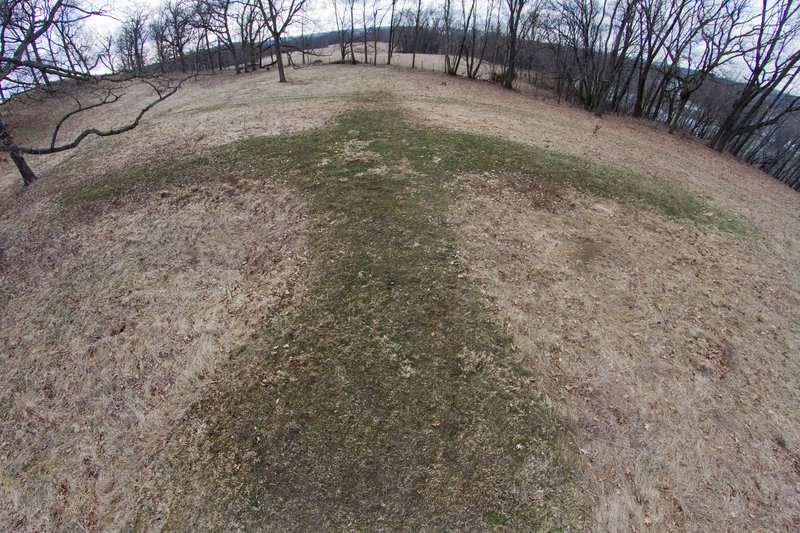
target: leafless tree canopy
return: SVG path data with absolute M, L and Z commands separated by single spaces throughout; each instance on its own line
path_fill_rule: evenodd
M 185 73 L 234 67 L 238 74 L 276 65 L 280 81 L 286 81 L 285 62 L 298 49 L 304 62 L 312 46 L 338 43 L 340 61 L 378 64 L 377 41 L 388 41 L 387 64 L 396 51 L 410 53 L 412 68 L 417 67 L 419 53 L 443 54 L 447 73 L 475 78 L 488 71 L 490 80 L 512 90 L 520 81 L 553 90 L 558 98 L 579 104 L 599 117 L 610 111 L 669 123 L 670 132 L 682 130 L 707 139 L 710 145 L 753 163 L 794 187 L 800 189 L 800 100 L 794 97 L 800 65 L 800 5 L 797 0 L 479 0 L 438 0 L 435 4 L 418 0 L 330 0 L 336 29 L 324 40 L 307 36 L 307 28 L 319 27 L 305 14 L 306 0 L 166 0 L 157 10 L 129 12 L 116 34 L 97 44 L 87 40 L 80 28 L 86 17 L 102 15 L 67 0 L 9 0 L 2 4 L 2 56 L 0 98 L 35 88 L 54 90 L 61 79 L 92 81 L 98 64 L 119 76 Z M 77 139 L 40 148 L 15 146 L 11 133 L 3 125 L 0 149 L 19 159 L 25 153 L 49 153 L 74 146 L 88 135 L 116 134 L 120 131 L 89 130 Z M 172 94 L 173 85 L 155 83 L 155 103 Z M 116 100 L 119 91 L 100 95 L 98 105 Z
M 56 122 L 49 145 L 36 147 L 16 144 L 12 133 L 0 114 L 0 151 L 8 152 L 18 169 L 25 185 L 35 181 L 37 176 L 24 159 L 24 154 L 50 154 L 74 148 L 89 136 L 107 136 L 116 135 L 135 128 L 148 110 L 176 92 L 181 82 L 162 79 L 145 79 L 154 91 L 155 97 L 127 124 L 106 129 L 90 127 L 68 140 L 60 139 L 59 134 L 65 122 L 76 115 L 97 107 L 115 102 L 122 96 L 125 84 L 135 75 L 141 76 L 145 68 L 144 46 L 147 39 L 144 14 L 126 20 L 115 43 L 106 43 L 105 51 L 109 52 L 116 47 L 117 52 L 122 52 L 124 68 L 118 72 L 101 76 L 95 75 L 98 65 L 103 64 L 103 48 L 93 44 L 85 35 L 82 24 L 89 16 L 102 16 L 103 12 L 82 7 L 80 3 L 62 0 L 14 0 L 2 2 L 0 16 L 3 20 L 0 47 L 0 95 L 4 104 L 9 98 L 36 90 L 51 93 L 65 94 L 77 83 L 88 87 L 87 93 L 96 97 L 91 103 L 74 97 L 75 107 Z

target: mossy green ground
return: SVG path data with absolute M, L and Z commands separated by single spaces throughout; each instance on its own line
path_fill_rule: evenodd
M 456 529 L 485 530 L 504 525 L 514 530 L 557 529 L 578 518 L 579 505 L 567 435 L 528 377 L 513 361 L 512 340 L 481 301 L 459 263 L 453 234 L 444 221 L 459 173 L 506 172 L 574 187 L 726 231 L 742 232 L 741 223 L 673 186 L 552 152 L 480 136 L 410 128 L 396 111 L 354 112 L 328 128 L 291 138 L 247 140 L 215 151 L 117 175 L 62 197 L 66 206 L 208 180 L 253 177 L 284 180 L 308 202 L 312 228 L 304 295 L 266 326 L 259 339 L 231 359 L 202 400 L 166 441 L 166 459 L 155 462 L 160 481 L 158 491 L 143 491 L 138 527 L 146 530 L 158 523 L 175 530 L 276 528 L 294 530 Z

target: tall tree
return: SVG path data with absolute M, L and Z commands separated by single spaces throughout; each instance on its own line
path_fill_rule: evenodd
M 716 0 L 704 4 L 696 12 L 693 31 L 686 44 L 685 53 L 685 68 L 674 69 L 678 92 L 677 106 L 670 121 L 670 133 L 680 126 L 686 107 L 692 96 L 701 88 L 712 73 L 744 53 L 741 42 L 748 32 L 743 26 L 746 0 Z M 680 51 L 668 46 L 667 52 L 674 64 L 681 62 Z
M 390 22 L 389 29 L 388 43 L 387 64 L 391 64 L 391 59 L 393 54 L 395 43 L 396 29 L 397 25 L 396 8 L 397 4 L 397 0 L 391 0 Z
M 344 62 L 349 52 L 352 63 L 356 62 L 353 46 L 354 36 L 354 18 L 353 16 L 355 0 L 333 0 L 332 3 L 334 10 L 334 14 L 339 47 L 341 56 L 341 61 Z
M 516 75 L 517 45 L 519 36 L 520 24 L 527 0 L 505 0 L 507 9 L 507 52 L 503 77 L 503 84 L 505 88 L 511 89 Z
M 262 13 L 267 28 L 272 38 L 272 45 L 275 50 L 280 82 L 286 82 L 282 53 L 282 40 L 287 31 L 297 20 L 304 8 L 306 0 L 257 0 L 257 4 Z
M 792 0 L 781 0 L 776 3 L 763 0 L 752 37 L 752 46 L 743 56 L 749 73 L 742 89 L 711 141 L 710 145 L 720 151 L 728 149 L 737 155 L 755 133 L 764 127 L 777 123 L 783 117 L 800 109 L 800 103 L 796 98 L 788 104 L 782 104 L 784 95 L 797 77 L 800 64 L 800 49 L 797 42 L 800 31 L 800 4 Z
M 465 63 L 468 78 L 472 79 L 476 79 L 480 71 L 485 55 L 489 40 L 490 32 L 493 22 L 494 5 L 494 0 L 489 0 L 486 4 L 485 16 L 483 18 L 483 25 L 479 26 L 476 4 L 477 0 L 471 0 L 471 9 L 472 17 L 467 20 L 468 32 L 468 36 L 465 42 L 464 51 Z
M 162 9 L 165 27 L 166 39 L 172 51 L 172 55 L 179 61 L 180 67 L 182 72 L 186 72 L 187 68 L 186 61 L 186 48 L 192 40 L 194 36 L 194 27 L 193 12 L 187 0 L 167 0 Z
M 422 8 L 422 0 L 417 0 L 417 6 L 414 17 L 414 34 L 412 48 L 412 64 L 411 69 L 415 68 L 417 50 L 419 39 L 419 35 L 421 26 Z
M 147 61 L 146 46 L 151 37 L 148 25 L 149 13 L 138 8 L 129 13 L 122 22 L 116 41 L 117 50 L 122 63 L 120 69 L 138 74 L 142 74 Z

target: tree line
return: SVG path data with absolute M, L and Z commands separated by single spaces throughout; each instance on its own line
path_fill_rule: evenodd
M 49 144 L 42 146 L 30 146 L 17 142 L 11 129 L 3 119 L 4 107 L 0 107 L 0 153 L 7 153 L 17 168 L 26 186 L 38 178 L 23 157 L 27 154 L 52 154 L 73 148 L 89 137 L 118 135 L 137 127 L 144 115 L 156 105 L 176 93 L 183 82 L 199 70 L 224 68 L 223 51 L 231 58 L 237 72 L 261 66 L 266 49 L 272 54 L 281 82 L 286 82 L 283 60 L 283 39 L 291 26 L 300 20 L 306 0 L 169 0 L 153 11 L 137 9 L 128 13 L 115 33 L 100 38 L 88 30 L 86 23 L 90 18 L 109 16 L 103 9 L 90 7 L 80 0 L 3 0 L 0 4 L 0 102 L 4 105 L 11 97 L 26 98 L 34 102 L 53 93 L 74 100 L 74 106 L 55 122 Z M 130 84 L 145 83 L 152 88 L 153 96 L 126 124 L 105 129 L 89 127 L 67 139 L 62 138 L 63 126 L 77 115 L 99 107 L 120 102 Z
M 0 9 L 3 25 L 0 58 L 0 99 L 17 92 L 56 85 L 58 80 L 95 81 L 98 67 L 106 73 L 103 79 L 162 78 L 154 102 L 171 93 L 176 74 L 232 68 L 238 73 L 276 66 L 280 82 L 286 79 L 284 61 L 299 51 L 302 62 L 316 48 L 335 43 L 340 62 L 391 63 L 395 53 L 408 53 L 415 69 L 418 54 L 442 54 L 448 74 L 487 78 L 511 90 L 524 83 L 553 90 L 559 99 L 574 103 L 599 116 L 608 113 L 626 114 L 667 123 L 670 131 L 682 130 L 706 139 L 709 145 L 758 166 L 796 189 L 800 189 L 800 99 L 793 95 L 800 70 L 800 0 L 432 0 L 324 0 L 332 10 L 334 32 L 320 35 L 322 25 L 304 0 L 166 0 L 158 9 L 129 11 L 116 33 L 91 43 L 81 29 L 87 17 L 104 15 L 67 0 L 6 0 Z M 60 147 L 56 141 L 44 150 L 16 146 L 0 118 L 0 149 L 12 154 L 43 153 Z M 105 86 L 95 105 L 113 102 L 120 96 Z M 378 42 L 388 43 L 388 54 L 378 57 Z
M 800 4 L 795 0 L 492 0 L 439 0 L 437 4 L 424 4 L 418 0 L 369 4 L 375 0 L 332 0 L 338 8 L 337 29 L 340 36 L 342 60 L 347 53 L 355 61 L 354 34 L 362 36 L 365 50 L 368 32 L 378 36 L 378 29 L 367 22 L 389 18 L 389 58 L 397 51 L 411 54 L 414 68 L 417 54 L 443 54 L 446 73 L 474 78 L 483 75 L 509 89 L 523 82 L 555 91 L 558 98 L 580 105 L 595 114 L 616 113 L 648 118 L 668 124 L 670 133 L 680 129 L 705 139 L 712 148 L 728 152 L 760 168 L 796 189 L 800 189 L 800 98 L 791 93 L 800 87 Z
M 308 21 L 303 14 L 306 0 L 167 0 L 159 7 L 151 10 L 139 9 L 128 13 L 117 33 L 106 37 L 107 66 L 113 70 L 128 70 L 133 72 L 212 70 L 234 67 L 237 73 L 253 71 L 266 66 L 277 66 L 280 81 L 285 81 L 284 52 L 297 50 L 296 46 L 285 43 L 287 32 L 291 26 L 305 27 Z M 263 64 L 268 55 L 269 64 Z

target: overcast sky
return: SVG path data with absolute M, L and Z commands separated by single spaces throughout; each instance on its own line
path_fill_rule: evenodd
M 103 10 L 109 13 L 110 17 L 92 17 L 88 26 L 101 33 L 113 32 L 119 25 L 118 19 L 123 19 L 126 13 L 135 11 L 137 7 L 155 10 L 167 0 L 109 0 L 105 2 L 98 0 L 89 0 L 92 6 L 106 6 Z M 307 0 L 306 6 L 310 19 L 321 25 L 320 31 L 328 31 L 334 29 L 334 20 L 331 0 Z
M 123 19 L 126 13 L 134 11 L 138 8 L 155 9 L 164 4 L 167 0 L 87 0 L 93 6 L 103 5 L 110 16 L 106 17 L 92 17 L 89 22 L 89 26 L 95 31 L 102 34 L 114 32 L 119 25 L 119 20 Z M 306 7 L 308 19 L 315 23 L 315 27 L 306 27 L 305 32 L 313 32 L 330 31 L 335 29 L 335 22 L 332 5 L 332 0 L 307 0 Z M 740 63 L 739 65 L 730 64 L 724 68 L 722 73 L 726 76 L 733 79 L 740 78 L 736 73 L 742 74 L 744 65 Z M 423 6 L 441 4 L 441 0 L 423 0 Z M 751 0 L 751 5 L 756 9 L 760 8 L 761 0 Z M 413 0 L 399 0 L 398 9 L 405 4 Z M 781 0 L 767 0 L 767 4 L 772 6 Z M 384 0 L 384 4 L 388 7 L 391 0 Z M 792 92 L 797 93 L 797 86 Z

